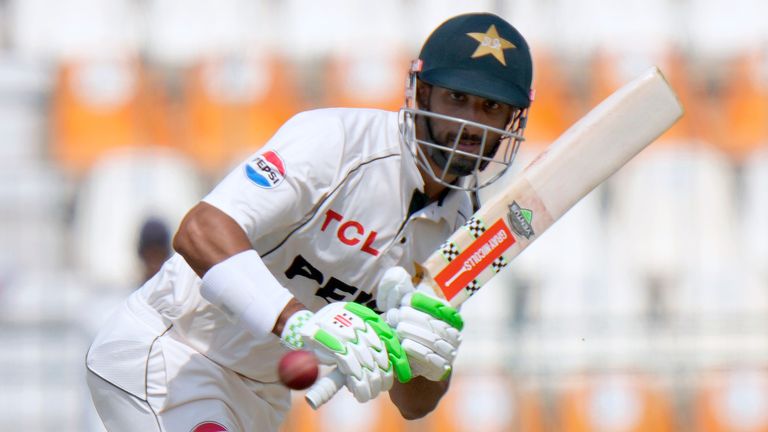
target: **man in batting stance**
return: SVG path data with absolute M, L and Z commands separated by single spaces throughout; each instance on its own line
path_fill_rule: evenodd
M 407 420 L 428 414 L 446 391 L 463 324 L 459 313 L 441 300 L 412 289 L 413 263 L 422 261 L 472 214 L 470 194 L 500 176 L 512 162 L 522 138 L 531 91 L 532 65 L 526 40 L 507 22 L 492 14 L 465 14 L 447 20 L 429 36 L 411 70 L 405 108 L 398 112 L 363 109 L 324 109 L 302 113 L 289 120 L 261 150 L 240 164 L 185 216 L 172 243 L 176 252 L 156 275 L 130 296 L 97 336 L 87 354 L 87 378 L 96 408 L 109 431 L 276 431 L 289 408 L 289 390 L 277 382 L 277 362 L 290 349 L 305 348 L 344 374 L 346 388 L 362 403 L 386 392 Z M 487 169 L 493 173 L 481 184 L 478 173 Z

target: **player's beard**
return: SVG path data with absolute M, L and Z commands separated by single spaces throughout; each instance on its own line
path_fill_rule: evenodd
M 440 140 L 435 136 L 432 126 L 431 119 L 427 118 L 426 122 L 429 139 L 432 143 L 440 145 L 448 149 L 443 149 L 429 146 L 425 146 L 427 154 L 440 170 L 447 174 L 462 177 L 472 174 L 475 171 L 476 167 L 480 170 L 484 169 L 489 162 L 482 160 L 478 166 L 476 158 L 480 157 L 480 152 L 484 150 L 485 156 L 488 157 L 492 156 L 497 145 L 493 145 L 492 149 L 487 148 L 489 144 L 486 140 L 486 147 L 482 149 L 482 138 L 474 135 L 470 136 L 464 135 L 461 137 L 460 142 L 472 145 L 476 145 L 478 152 L 476 157 L 459 154 L 454 154 L 448 165 L 452 150 L 457 138 L 455 134 L 451 133 L 447 133 L 445 140 Z M 471 152 L 468 149 L 463 151 Z
M 450 151 L 432 147 L 428 147 L 427 152 L 431 160 L 443 171 L 455 176 L 462 177 L 470 174 L 475 170 L 476 160 L 472 158 L 462 155 L 454 155 L 448 167 L 448 160 L 450 156 Z

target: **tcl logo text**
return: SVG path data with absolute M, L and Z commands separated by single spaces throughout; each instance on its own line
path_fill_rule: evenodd
M 321 231 L 334 230 L 337 237 L 343 244 L 350 246 L 358 246 L 362 252 L 378 257 L 379 251 L 373 245 L 376 239 L 377 232 L 373 230 L 367 230 L 360 222 L 346 218 L 342 215 L 330 209 L 325 214 L 325 219 L 321 227 Z

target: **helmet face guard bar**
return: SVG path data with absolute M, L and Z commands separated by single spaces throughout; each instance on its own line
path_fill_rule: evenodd
M 475 191 L 490 184 L 502 176 L 513 162 L 523 138 L 522 134 L 526 110 L 516 110 L 508 128 L 504 130 L 467 120 L 415 108 L 402 108 L 400 112 L 400 130 L 402 138 L 415 157 L 420 167 L 432 178 L 439 183 L 450 188 L 471 191 Z M 441 144 L 417 138 L 415 131 L 415 121 L 417 116 L 422 116 L 433 119 L 455 123 L 457 132 L 451 143 Z M 457 156 L 475 161 L 471 173 L 475 180 L 469 184 L 462 185 L 451 183 L 447 178 L 450 174 L 450 167 Z M 459 149 L 463 133 L 467 126 L 482 130 L 482 136 L 478 153 L 469 152 Z M 441 151 L 447 153 L 447 159 L 439 174 L 432 168 L 430 152 Z M 488 168 L 494 173 L 490 178 L 484 179 L 482 183 L 478 183 L 478 174 Z M 499 135 L 498 142 L 489 143 L 488 138 L 489 132 Z M 486 155 L 489 145 L 496 149 L 494 154 Z

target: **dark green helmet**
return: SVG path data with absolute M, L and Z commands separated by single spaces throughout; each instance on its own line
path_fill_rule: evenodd
M 473 13 L 456 16 L 446 21 L 433 31 L 423 46 L 419 56 L 421 70 L 418 75 L 419 79 L 427 83 L 505 103 L 520 108 L 528 108 L 531 102 L 532 63 L 529 47 L 521 34 L 511 25 L 503 19 L 493 14 L 485 13 Z

